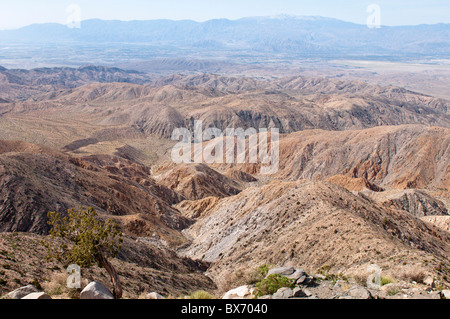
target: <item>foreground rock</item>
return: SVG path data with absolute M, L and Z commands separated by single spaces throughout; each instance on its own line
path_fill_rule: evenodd
M 279 267 L 269 270 L 266 280 L 271 275 L 279 275 L 291 280 L 289 287 L 281 287 L 274 293 L 258 297 L 258 299 L 357 299 L 361 300 L 380 299 L 450 299 L 450 290 L 445 290 L 441 291 L 437 290 L 434 278 L 430 276 L 424 279 L 423 283 L 400 281 L 393 280 L 394 282 L 378 287 L 374 287 L 370 288 L 357 283 L 354 278 L 349 278 L 341 277 L 331 274 L 325 276 L 319 274 L 311 275 L 307 274 L 303 269 L 298 269 L 291 267 Z M 254 293 L 258 284 L 249 286 L 242 286 L 227 292 L 222 299 L 251 299 L 255 298 Z
M 286 299 L 291 298 L 294 296 L 294 292 L 293 289 L 285 287 L 284 288 L 280 288 L 273 296 L 272 299 Z
M 236 288 L 227 292 L 223 297 L 222 299 L 251 299 L 253 298 L 253 294 L 254 288 L 251 286 L 243 286 Z
M 89 284 L 85 287 L 81 293 L 80 298 L 81 299 L 114 299 L 114 297 L 112 293 L 102 284 L 98 282 L 94 281 Z
M 370 291 L 364 287 L 360 286 L 353 286 L 342 296 L 338 299 L 374 299 L 374 298 Z
M 6 297 L 9 299 L 21 299 L 26 296 L 32 293 L 37 293 L 38 291 L 36 287 L 32 285 L 28 285 L 17 289 L 9 293 Z
M 446 299 L 450 299 L 450 290 L 443 290 L 441 293 L 442 297 Z
M 149 293 L 146 295 L 147 299 L 152 299 L 154 300 L 159 299 L 157 300 L 162 299 L 166 299 L 163 296 L 158 293 L 154 292 L 150 293 Z
M 44 292 L 37 292 L 29 294 L 22 298 L 20 299 L 52 299 L 49 295 Z
M 294 274 L 295 270 L 295 268 L 293 267 L 277 267 L 279 268 L 270 269 L 267 274 L 267 276 L 273 275 L 274 274 L 278 274 L 282 276 L 288 276 Z

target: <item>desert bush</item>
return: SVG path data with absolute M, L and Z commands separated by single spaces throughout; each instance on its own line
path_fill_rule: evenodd
M 385 275 L 381 276 L 381 286 L 388 285 L 386 284 L 394 283 L 395 281 L 394 279 L 388 276 L 383 276 Z
M 271 295 L 277 292 L 281 288 L 285 287 L 294 288 L 295 284 L 292 280 L 278 274 L 272 274 L 266 278 L 257 283 L 256 283 L 255 287 L 254 296 L 259 297 L 266 295 Z
M 52 274 L 49 280 L 43 282 L 42 287 L 45 292 L 51 296 L 60 296 L 67 297 L 71 299 L 79 299 L 81 292 L 82 288 L 86 286 L 89 283 L 87 279 L 82 278 L 81 285 L 81 289 L 71 288 L 67 288 L 67 281 L 69 274 L 62 272 L 58 272 Z
M 50 280 L 42 283 L 42 285 L 45 291 L 51 296 L 60 295 L 64 293 L 65 291 L 68 274 L 60 273 L 54 273 L 53 275 L 52 273 Z
M 241 268 L 233 271 L 227 272 L 222 275 L 220 279 L 219 286 L 219 294 L 224 293 L 239 286 L 248 285 L 253 285 L 259 282 L 265 278 L 270 268 L 270 265 L 262 265 L 258 267 L 250 270 L 247 268 Z
M 49 260 L 54 259 L 66 265 L 74 263 L 82 267 L 88 268 L 96 264 L 106 269 L 110 276 L 113 287 L 113 294 L 116 299 L 122 298 L 122 289 L 118 275 L 114 267 L 108 260 L 117 256 L 122 247 L 123 235 L 118 224 L 111 219 L 109 219 L 104 222 L 99 219 L 94 208 L 90 207 L 86 209 L 81 208 L 77 211 L 70 209 L 65 217 L 57 212 L 48 212 L 48 223 L 51 227 L 50 234 L 52 239 L 58 237 L 68 240 L 72 245 L 63 244 L 56 247 L 47 241 L 42 241 L 42 244 L 47 248 Z
M 414 281 L 418 283 L 423 283 L 423 282 L 427 275 L 422 269 L 418 268 L 409 268 L 400 273 L 400 275 L 399 277 L 403 280 L 410 282 Z
M 199 300 L 204 299 L 202 300 L 210 299 L 214 299 L 212 295 L 209 293 L 205 291 L 201 290 L 191 293 L 187 298 L 184 299 L 195 299 Z

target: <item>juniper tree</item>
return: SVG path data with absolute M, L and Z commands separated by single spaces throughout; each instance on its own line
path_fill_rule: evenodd
M 55 247 L 50 247 L 50 245 L 46 245 L 48 249 L 48 258 L 58 260 L 66 265 L 74 263 L 84 268 L 89 268 L 96 264 L 106 269 L 110 276 L 112 281 L 114 297 L 119 300 L 122 296 L 122 290 L 119 278 L 115 269 L 108 259 L 116 257 L 121 249 L 123 240 L 121 231 L 117 223 L 110 219 L 104 222 L 97 218 L 97 214 L 94 208 L 87 208 L 89 209 L 69 210 L 67 216 L 62 216 L 57 212 L 48 212 L 48 223 L 51 227 L 49 234 L 54 238 L 59 237 L 68 240 L 70 245 L 63 243 Z

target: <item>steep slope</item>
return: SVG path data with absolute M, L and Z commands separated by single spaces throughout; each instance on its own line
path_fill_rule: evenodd
M 330 183 L 308 181 L 286 182 L 275 181 L 265 186 L 248 189 L 236 196 L 223 199 L 200 217 L 196 223 L 186 230 L 185 234 L 191 238 L 192 243 L 180 252 L 186 256 L 211 262 L 212 266 L 208 271 L 221 288 L 226 284 L 231 274 L 239 270 L 249 270 L 263 264 L 297 266 L 313 272 L 324 266 L 334 273 L 356 274 L 371 264 L 375 263 L 395 276 L 411 267 L 416 267 L 435 276 L 443 276 L 434 267 L 442 263 L 448 270 L 450 247 L 450 234 L 428 225 L 404 211 L 390 210 L 362 197 L 353 194 L 342 188 Z M 434 260 L 425 266 L 424 261 Z
M 74 208 L 92 206 L 104 215 L 111 216 L 122 224 L 125 231 L 136 236 L 158 234 L 169 243 L 179 243 L 185 241 L 179 231 L 190 224 L 190 220 L 181 216 L 171 205 L 179 201 L 181 197 L 171 190 L 157 183 L 151 178 L 149 168 L 129 160 L 107 156 L 80 158 L 72 158 L 64 154 L 29 144 L 2 141 L 0 158 L 0 231 L 27 231 L 42 234 L 47 232 L 46 215 L 48 211 L 59 211 L 63 213 L 70 208 Z
M 450 185 L 450 130 L 445 128 L 432 127 L 417 125 L 380 127 L 363 130 L 353 130 L 334 132 L 317 130 L 298 132 L 280 137 L 280 169 L 275 177 L 282 179 L 325 179 L 339 174 L 354 178 L 363 178 L 379 186 L 389 185 L 400 189 L 411 188 L 426 188 L 449 189 Z M 254 173 L 255 169 L 254 165 L 246 165 L 241 169 L 250 173 Z

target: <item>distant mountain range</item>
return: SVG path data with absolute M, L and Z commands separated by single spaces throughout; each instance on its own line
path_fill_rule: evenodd
M 450 24 L 386 27 L 371 29 L 366 26 L 323 17 L 301 17 L 280 16 L 276 17 L 255 17 L 236 20 L 219 19 L 202 22 L 187 20 L 178 21 L 166 20 L 132 21 L 105 21 L 96 19 L 82 21 L 81 28 L 69 28 L 64 25 L 51 23 L 47 24 L 35 24 L 15 30 L 0 31 L 0 43 L 57 43 L 61 45 L 79 43 L 99 44 L 106 43 L 148 44 L 149 45 L 210 51 L 231 50 L 252 53 L 281 53 L 300 56 L 315 55 L 347 55 L 405 57 L 428 56 L 450 57 Z

